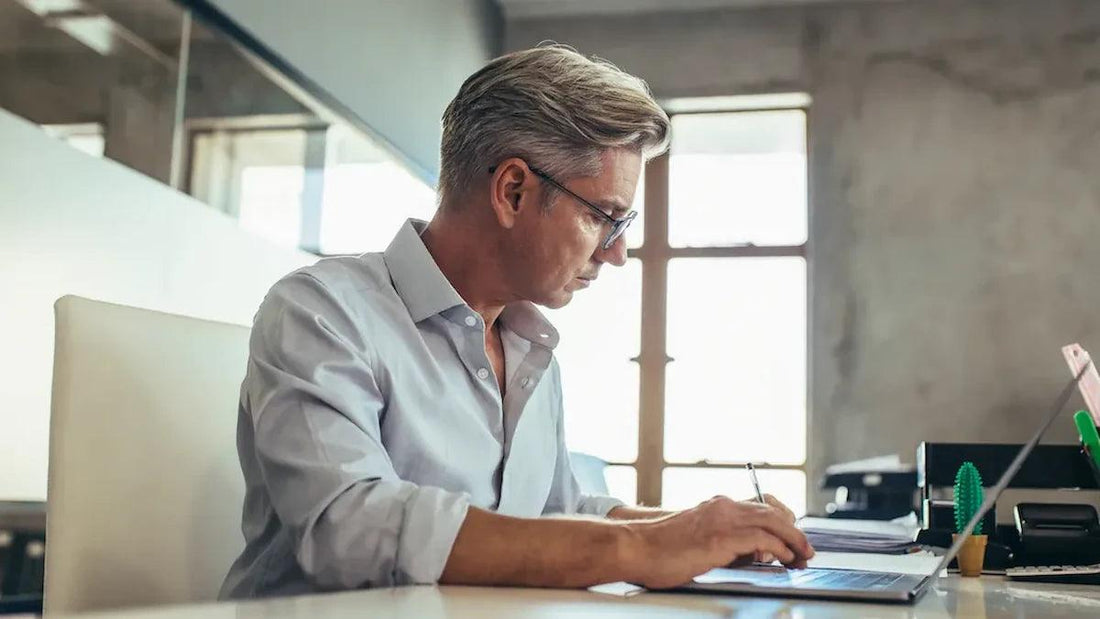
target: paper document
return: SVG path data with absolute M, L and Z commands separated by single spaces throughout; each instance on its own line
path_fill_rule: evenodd
M 813 559 L 808 562 L 808 567 L 840 569 L 853 569 L 876 572 L 886 572 L 919 575 L 931 575 L 942 558 L 926 551 L 920 551 L 901 555 L 870 553 L 830 552 L 817 552 Z
M 866 552 L 890 554 L 905 554 L 918 546 L 914 541 L 918 525 L 914 514 L 891 521 L 882 521 L 804 517 L 797 524 L 817 551 L 852 552 Z
M 596 593 L 621 597 L 628 597 L 647 591 L 644 587 L 624 582 L 612 582 L 588 587 L 588 591 Z

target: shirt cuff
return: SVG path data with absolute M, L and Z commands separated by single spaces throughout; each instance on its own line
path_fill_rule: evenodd
M 605 517 L 614 507 L 625 506 L 624 502 L 612 497 L 607 496 L 587 495 L 581 495 L 577 505 L 577 513 Z
M 416 584 L 433 584 L 439 581 L 448 560 L 458 533 L 466 517 L 469 506 L 469 497 L 464 493 L 455 493 L 432 487 L 420 487 L 405 506 L 406 516 L 398 549 L 398 560 L 399 572 L 395 580 L 397 585 Z

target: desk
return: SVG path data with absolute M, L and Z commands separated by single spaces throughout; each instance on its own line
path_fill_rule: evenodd
M 689 619 L 728 617 L 874 617 L 878 618 L 939 617 L 995 618 L 1004 617 L 1100 617 L 1100 587 L 1081 585 L 1058 585 L 1011 582 L 999 577 L 961 578 L 954 576 L 942 579 L 914 606 L 845 603 L 691 594 L 644 593 L 627 599 L 575 590 L 426 586 L 360 591 L 246 602 L 227 602 L 72 615 L 79 618 L 114 617 L 121 619 L 180 619 L 193 617 L 214 619 L 307 618 L 367 617 L 376 618 L 404 617 L 460 619 L 518 617 L 534 619 L 564 617 L 639 618 L 675 617 Z

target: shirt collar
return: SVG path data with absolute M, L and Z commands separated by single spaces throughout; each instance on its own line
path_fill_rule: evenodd
M 425 246 L 420 236 L 426 227 L 428 222 L 410 218 L 400 229 L 384 253 L 383 257 L 397 293 L 406 306 L 414 322 L 418 322 L 457 306 L 467 307 L 465 302 L 439 268 Z M 549 349 L 554 349 L 559 342 L 559 333 L 532 302 L 522 301 L 506 305 L 501 315 L 502 325 L 524 339 Z
M 559 342 L 559 332 L 553 326 L 537 308 L 534 304 L 527 301 L 522 301 L 510 304 L 504 308 L 500 317 L 501 322 L 504 327 L 534 344 L 553 350 Z
M 426 248 L 420 236 L 428 223 L 420 220 L 409 219 L 400 229 L 384 253 L 383 257 L 397 293 L 405 304 L 414 322 L 418 322 L 455 306 L 464 305 L 464 301 L 443 274 Z

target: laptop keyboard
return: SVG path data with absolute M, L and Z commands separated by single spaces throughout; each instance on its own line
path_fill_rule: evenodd
M 785 572 L 777 572 L 768 577 L 754 579 L 757 586 L 769 586 L 784 587 L 795 586 L 819 589 L 872 590 L 888 588 L 904 578 L 902 574 L 831 570 L 811 570 L 793 570 Z
M 815 570 L 816 571 L 801 573 L 795 571 L 790 581 L 800 586 L 810 586 L 814 588 L 830 589 L 835 588 L 867 590 L 888 588 L 902 579 L 904 575 L 885 573 L 851 572 Z

